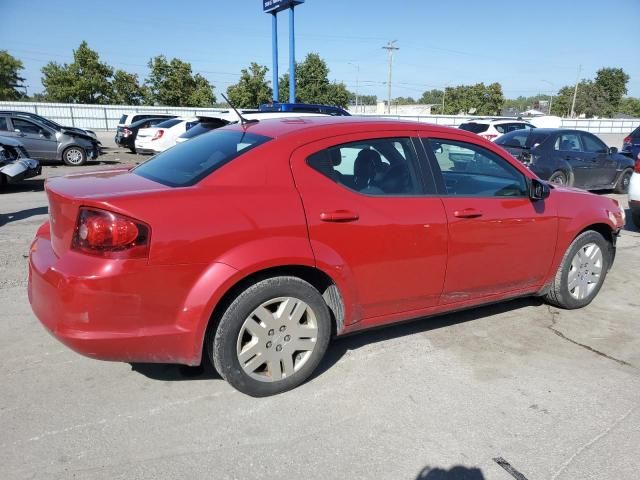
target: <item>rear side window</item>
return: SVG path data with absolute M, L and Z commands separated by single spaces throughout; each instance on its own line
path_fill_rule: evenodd
M 386 138 L 382 139 L 370 139 L 339 145 L 322 150 L 308 157 L 307 162 L 309 166 L 331 180 L 352 190 L 368 195 L 382 196 L 397 195 L 413 195 L 421 193 L 415 166 L 417 164 L 415 151 L 410 138 Z
M 0 131 L 8 131 L 8 123 L 6 119 L 6 117 L 0 117 Z
M 567 133 L 563 134 L 560 134 L 556 140 L 553 148 L 557 151 L 574 152 L 578 152 L 582 151 L 580 142 L 579 135 L 575 133 Z
M 269 137 L 238 131 L 215 131 L 186 142 L 180 143 L 156 156 L 134 169 L 133 173 L 165 185 L 173 187 L 180 187 L 194 185 L 217 169 L 241 155 L 258 146 L 268 141 Z
M 464 123 L 459 126 L 460 129 L 474 133 L 478 134 L 487 131 L 489 127 L 489 124 L 482 124 L 480 123 L 470 122 L 468 123 Z

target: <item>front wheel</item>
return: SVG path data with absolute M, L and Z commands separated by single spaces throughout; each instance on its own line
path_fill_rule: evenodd
M 567 309 L 574 309 L 586 306 L 595 298 L 603 283 L 611 262 L 611 245 L 600 233 L 590 230 L 579 235 L 567 249 L 550 289 L 544 298 L 547 302 L 556 306 Z
M 328 307 L 319 292 L 312 285 L 296 277 L 274 277 L 257 282 L 238 295 L 224 312 L 208 348 L 216 369 L 235 389 L 252 396 L 261 397 L 280 393 L 300 385 L 311 375 L 323 357 L 328 345 L 331 333 L 331 319 Z
M 82 147 L 73 146 L 68 148 L 64 151 L 62 156 L 64 163 L 70 166 L 77 166 L 84 165 L 87 160 L 87 156 L 85 151 Z
M 624 194 L 628 193 L 631 177 L 634 170 L 628 169 L 623 171 L 614 188 L 614 193 Z

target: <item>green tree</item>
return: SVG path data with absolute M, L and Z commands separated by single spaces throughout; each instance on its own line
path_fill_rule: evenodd
M 394 99 L 392 99 L 392 104 L 401 105 L 411 105 L 416 104 L 416 100 L 414 98 L 410 97 L 398 97 Z
M 268 81 L 266 79 L 266 75 L 269 70 L 266 66 L 262 66 L 256 63 L 252 62 L 249 69 L 242 69 L 240 79 L 237 84 L 229 86 L 227 90 L 227 95 L 230 101 L 238 108 L 256 108 L 261 104 L 271 102 L 273 93 Z
M 111 102 L 116 104 L 131 105 L 140 105 L 144 99 L 144 89 L 139 83 L 137 75 L 126 72 L 122 70 L 116 70 L 113 76 L 111 83 L 112 91 Z
M 627 84 L 630 76 L 626 74 L 622 68 L 602 68 L 596 72 L 595 84 L 603 93 L 608 104 L 603 113 L 605 115 L 610 116 L 619 109 L 621 99 L 627 92 Z
M 590 80 L 583 79 L 578 84 L 575 106 L 575 113 L 577 117 L 583 115 L 587 117 L 601 116 L 606 115 L 610 108 L 608 97 L 606 93 L 601 86 Z M 553 99 L 552 114 L 560 116 L 569 116 L 571 112 L 571 108 L 574 92 L 574 86 L 565 86 L 560 89 L 557 96 Z
M 348 105 L 351 94 L 343 83 L 330 82 L 328 78 L 329 70 L 324 60 L 316 53 L 311 53 L 306 56 L 304 61 L 296 64 L 296 101 L 306 103 L 318 103 L 338 106 L 344 108 Z M 280 78 L 279 85 L 280 93 L 280 101 L 284 102 L 288 101 L 289 91 L 289 80 L 288 73 Z
M 18 100 L 25 96 L 20 90 L 25 79 L 18 74 L 23 69 L 23 65 L 21 61 L 11 55 L 5 50 L 0 50 L 0 100 Z
M 418 101 L 418 103 L 426 105 L 442 105 L 443 90 L 436 89 L 432 89 L 424 92 Z
M 113 69 L 105 63 L 101 62 L 97 52 L 90 49 L 86 41 L 82 41 L 78 49 L 73 51 L 74 61 L 70 64 L 59 64 L 55 62 L 50 62 L 42 68 L 42 83 L 45 88 L 46 97 L 51 101 L 73 103 L 101 104 L 109 103 L 112 93 L 110 80 L 113 74 Z
M 150 72 L 145 84 L 148 89 L 148 94 L 145 99 L 145 103 L 170 106 L 181 106 L 204 107 L 212 106 L 216 101 L 212 86 L 202 75 L 198 74 L 193 75 L 191 64 L 175 58 L 168 61 L 164 54 L 151 59 L 148 64 Z
M 628 97 L 623 97 L 620 102 L 619 108 L 619 112 L 636 117 L 640 117 L 640 98 Z
M 495 83 L 485 86 L 483 82 L 475 85 L 464 85 L 453 87 L 447 87 L 445 91 L 445 114 L 466 114 L 470 113 L 478 115 L 494 115 L 499 114 L 504 102 L 504 98 L 501 85 L 499 83 Z

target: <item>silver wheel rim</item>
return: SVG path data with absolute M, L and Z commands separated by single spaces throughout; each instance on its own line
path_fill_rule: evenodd
M 237 338 L 237 357 L 242 370 L 253 379 L 265 382 L 276 382 L 290 377 L 307 363 L 316 347 L 318 330 L 316 317 L 312 309 L 302 300 L 292 297 L 279 297 L 264 302 L 245 319 Z
M 631 173 L 627 172 L 624 176 L 622 182 L 622 188 L 625 193 L 627 192 L 630 182 L 631 177 Z
M 67 162 L 71 164 L 78 164 L 82 162 L 83 155 L 81 151 L 75 148 L 74 148 L 67 150 L 67 151 L 65 155 Z
M 583 300 L 591 294 L 598 284 L 601 277 L 603 265 L 603 256 L 602 251 L 599 246 L 594 243 L 588 243 L 580 248 L 573 258 L 568 275 L 568 290 L 572 297 L 579 300 Z
M 564 175 L 560 174 L 555 174 L 550 180 L 550 182 L 556 184 L 560 185 L 564 185 L 565 184 L 565 180 Z

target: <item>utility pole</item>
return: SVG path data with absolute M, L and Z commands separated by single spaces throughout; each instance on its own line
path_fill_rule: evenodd
M 571 109 L 570 117 L 573 118 L 575 117 L 575 105 L 578 87 L 579 78 L 581 70 L 581 65 L 578 66 L 578 67 L 574 92 Z
M 388 54 L 389 61 L 388 82 L 388 103 L 387 108 L 389 115 L 391 112 L 391 103 L 392 81 L 392 73 L 393 55 L 394 51 L 399 50 L 399 47 L 396 47 L 395 44 L 398 40 L 393 40 L 395 41 L 391 41 L 386 45 L 381 48 L 387 50 Z

